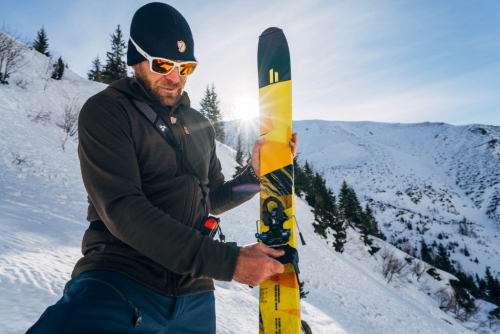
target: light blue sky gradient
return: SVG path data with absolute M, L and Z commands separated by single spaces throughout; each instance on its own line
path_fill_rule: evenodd
M 256 57 L 258 37 L 267 27 L 274 26 L 284 29 L 291 49 L 292 65 L 294 119 L 359 120 L 390 122 L 444 122 L 458 125 L 476 123 L 500 125 L 500 1 L 466 1 L 462 0 L 434 1 L 269 1 L 169 1 L 188 19 L 195 38 L 195 54 L 200 63 L 195 75 L 189 78 L 186 90 L 190 94 L 193 106 L 197 108 L 206 84 L 214 83 L 227 119 L 258 115 L 258 94 Z M 103 61 L 110 46 L 110 35 L 120 23 L 127 38 L 131 19 L 135 11 L 148 1 L 91 0 L 87 1 L 13 1 L 1 0 L 0 20 L 32 40 L 42 25 L 47 29 L 51 49 L 68 61 L 71 69 L 84 77 L 93 59 L 98 54 Z

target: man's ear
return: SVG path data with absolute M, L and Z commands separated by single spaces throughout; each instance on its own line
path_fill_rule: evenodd
M 140 64 L 134 64 L 136 65 L 132 65 L 131 67 L 133 71 L 133 78 L 136 78 L 137 76 L 137 72 L 139 69 Z

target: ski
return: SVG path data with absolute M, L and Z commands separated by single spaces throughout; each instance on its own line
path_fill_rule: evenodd
M 258 56 L 259 99 L 260 111 L 260 136 L 267 139 L 261 149 L 260 158 L 261 190 L 260 195 L 260 231 L 255 235 L 260 242 L 271 247 L 285 250 L 285 256 L 279 259 L 285 266 L 284 273 L 276 275 L 261 284 L 259 292 L 259 334 L 297 334 L 301 333 L 298 274 L 298 255 L 296 247 L 296 235 L 294 209 L 293 168 L 293 158 L 289 145 L 292 135 L 291 78 L 290 56 L 287 42 L 283 30 L 276 28 L 267 28 L 259 38 Z

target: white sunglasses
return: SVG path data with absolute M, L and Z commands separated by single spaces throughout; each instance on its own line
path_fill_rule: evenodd
M 153 57 L 148 54 L 141 48 L 136 44 L 134 40 L 130 37 L 132 44 L 136 47 L 137 51 L 149 61 L 150 67 L 150 71 L 156 74 L 165 75 L 169 75 L 177 66 L 179 69 L 179 74 L 182 76 L 186 76 L 191 75 L 194 71 L 198 63 L 195 61 L 178 62 L 171 60 L 163 58 L 157 57 Z

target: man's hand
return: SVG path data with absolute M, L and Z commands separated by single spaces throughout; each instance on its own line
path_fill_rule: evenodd
M 253 244 L 241 247 L 237 260 L 235 272 L 232 279 L 242 284 L 253 286 L 257 286 L 274 275 L 284 271 L 284 265 L 269 256 L 280 257 L 286 253 L 282 250 L 276 250 L 259 243 Z
M 259 138 L 255 143 L 252 151 L 251 164 L 256 174 L 256 175 L 260 177 L 260 150 L 262 146 L 263 146 L 265 142 L 265 138 Z M 298 137 L 297 133 L 293 133 L 292 135 L 292 139 L 289 143 L 294 158 L 296 155 L 298 144 Z

